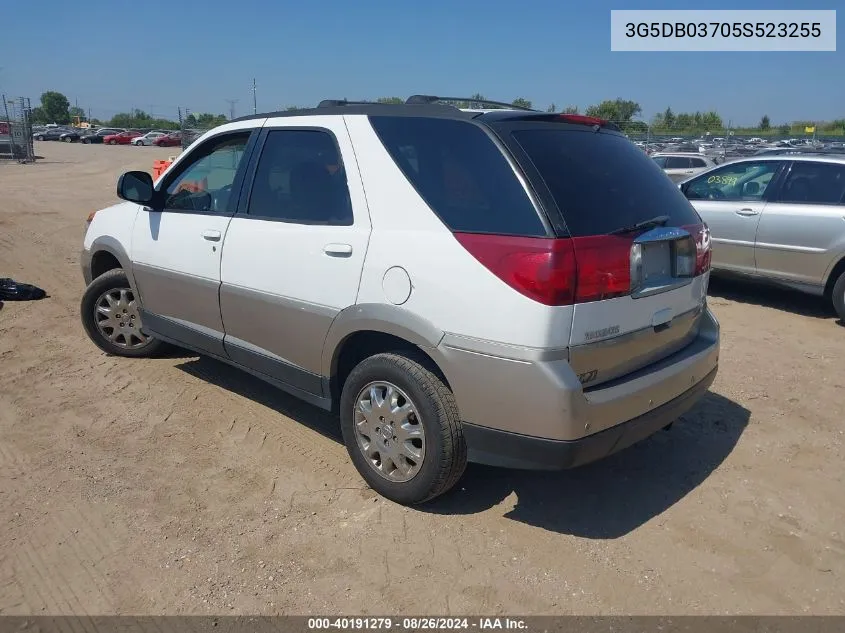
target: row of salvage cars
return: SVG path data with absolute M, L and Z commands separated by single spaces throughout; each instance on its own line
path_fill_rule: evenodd
M 33 140 L 44 141 L 54 140 L 65 142 L 80 142 L 86 144 L 128 145 L 143 146 L 149 146 L 153 145 L 167 147 L 182 146 L 182 133 L 178 131 L 158 131 L 127 130 L 119 128 L 102 128 L 96 130 L 57 127 L 38 131 L 33 134 Z

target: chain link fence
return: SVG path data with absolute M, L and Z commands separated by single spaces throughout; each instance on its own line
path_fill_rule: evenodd
M 184 150 L 203 134 L 216 126 L 211 126 L 205 127 L 196 125 L 189 109 L 184 110 L 179 109 L 179 120 L 181 135 L 181 148 Z
M 2 102 L 0 106 L 0 160 L 13 160 L 23 163 L 35 162 L 35 155 L 32 135 L 31 108 L 30 100 L 24 97 L 16 98 L 9 98 L 5 95 L 0 95 Z

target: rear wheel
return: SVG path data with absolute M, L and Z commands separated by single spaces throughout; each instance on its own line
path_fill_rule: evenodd
M 109 144 L 114 145 L 116 145 L 116 141 L 114 140 L 110 140 Z
M 162 342 L 141 332 L 142 325 L 138 303 L 124 271 L 120 269 L 113 269 L 95 279 L 84 292 L 81 303 L 81 318 L 85 331 L 94 344 L 107 353 L 118 356 L 131 357 L 144 357 L 153 355 L 161 346 Z
M 72 142 L 72 139 L 69 137 L 65 137 L 63 140 L 68 143 Z
M 831 297 L 834 308 L 836 310 L 837 314 L 842 321 L 845 321 L 845 272 L 842 272 L 833 287 Z
M 86 138 L 87 139 L 83 139 L 83 143 L 86 144 L 90 144 L 91 142 L 90 140 Z
M 341 424 L 345 445 L 356 468 L 369 485 L 381 495 L 400 504 L 418 504 L 432 499 L 451 489 L 465 471 L 467 454 L 457 406 L 453 395 L 440 376 L 426 366 L 426 359 L 407 353 L 384 353 L 367 358 L 354 368 L 344 384 L 341 399 Z

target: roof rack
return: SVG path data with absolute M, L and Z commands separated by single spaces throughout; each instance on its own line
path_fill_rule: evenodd
M 458 102 L 465 102 L 475 104 L 496 105 L 504 108 L 535 112 L 538 110 L 522 106 L 519 106 L 503 102 L 467 97 L 442 97 L 430 95 L 412 95 L 404 102 L 409 105 L 432 104 L 439 101 Z
M 350 101 L 345 99 L 341 100 L 332 100 L 323 100 L 318 103 L 317 108 L 325 108 L 342 106 L 351 105 L 377 105 L 373 102 L 363 101 Z

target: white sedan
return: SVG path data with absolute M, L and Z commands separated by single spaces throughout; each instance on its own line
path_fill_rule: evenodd
M 166 133 L 153 131 L 146 134 L 142 136 L 132 139 L 131 144 L 137 146 L 149 146 L 153 145 L 153 141 L 157 138 L 168 135 Z

